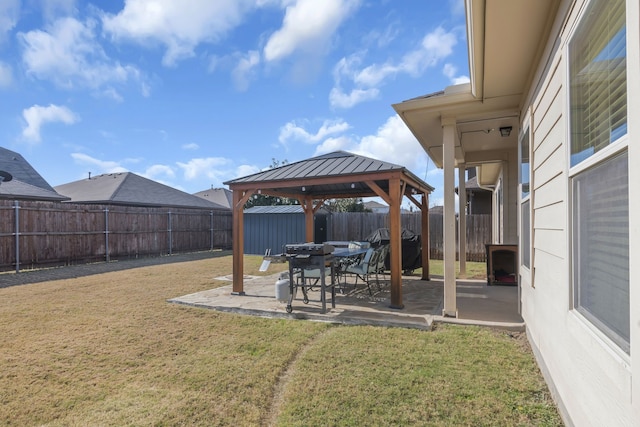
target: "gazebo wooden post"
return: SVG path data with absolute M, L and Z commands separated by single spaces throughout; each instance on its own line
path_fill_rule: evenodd
M 308 197 L 307 197 L 303 206 L 303 209 L 305 213 L 305 230 L 306 242 L 314 242 L 314 218 L 313 199 Z
M 245 190 L 235 189 L 231 186 L 233 201 L 233 207 L 232 216 L 233 220 L 232 229 L 233 242 L 232 243 L 233 262 L 232 272 L 233 276 L 232 295 L 245 295 L 243 288 L 243 280 L 244 272 L 243 267 L 244 244 L 243 219 L 244 205 L 251 196 L 254 190 Z
M 428 193 L 425 192 L 422 197 L 421 216 L 421 223 L 422 229 L 421 233 L 422 251 L 422 280 L 430 280 L 430 267 L 429 263 L 430 255 L 430 237 L 429 222 Z
M 402 301 L 402 264 L 401 260 L 402 256 L 401 233 L 401 219 L 400 208 L 402 195 L 401 192 L 401 183 L 399 178 L 391 178 L 389 181 L 389 197 L 391 202 L 389 208 L 390 252 L 391 301 L 390 307 L 396 309 L 401 309 L 405 307 Z
M 232 277 L 233 281 L 232 292 L 233 295 L 244 295 L 243 284 L 243 234 L 243 217 L 244 203 L 242 202 L 243 196 L 243 191 L 233 191 L 233 243 L 233 262 Z

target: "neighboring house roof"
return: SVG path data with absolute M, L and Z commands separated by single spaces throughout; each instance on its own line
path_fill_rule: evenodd
M 56 192 L 32 166 L 19 154 L 13 151 L 0 147 L 0 171 L 8 172 L 13 178 L 9 181 L 0 182 L 0 199 L 24 200 L 59 201 L 67 200 L 68 198 Z
M 69 197 L 73 203 L 84 203 L 156 207 L 172 207 L 210 209 L 225 209 L 222 206 L 149 179 L 140 176 L 130 172 L 104 174 L 65 184 L 55 187 L 56 191 Z
M 198 192 L 199 193 L 194 193 L 195 196 L 200 197 L 211 202 L 218 204 L 231 210 L 233 204 L 232 199 L 233 196 L 231 191 L 227 189 L 223 188 L 211 188 L 211 189 Z
M 438 206 L 434 206 L 429 208 L 429 213 L 439 214 L 443 214 L 444 208 L 443 206 L 439 205 Z
M 480 187 L 477 181 L 477 177 L 472 177 L 474 178 L 471 178 L 465 182 L 465 188 L 467 191 L 482 192 L 487 191 L 485 192 L 490 192 L 492 191 L 482 187 Z M 456 185 L 455 190 L 456 194 L 458 194 L 458 188 Z
M 363 201 L 363 205 L 368 209 L 372 210 L 372 211 L 385 209 L 388 210 L 389 206 L 378 202 L 373 200 L 364 202 Z

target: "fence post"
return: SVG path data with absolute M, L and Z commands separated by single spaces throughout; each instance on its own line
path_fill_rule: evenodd
M 210 248 L 212 251 L 214 247 L 214 222 L 213 211 L 210 211 L 210 239 L 211 243 Z
M 108 217 L 109 209 L 105 207 L 104 213 L 105 211 L 105 259 L 107 263 L 110 262 L 109 239 L 109 224 Z
M 17 200 L 14 202 L 15 222 L 15 245 L 16 267 L 16 273 L 20 273 L 20 255 L 19 232 L 19 210 L 20 208 L 19 203 Z
M 168 231 L 169 251 L 169 255 L 172 255 L 172 214 L 170 210 L 168 213 Z

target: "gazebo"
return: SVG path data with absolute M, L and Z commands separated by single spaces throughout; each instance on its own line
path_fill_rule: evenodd
M 360 197 L 381 197 L 389 206 L 391 301 L 390 307 L 400 309 L 404 307 L 402 300 L 402 273 L 401 216 L 400 209 L 403 196 L 405 196 L 420 209 L 422 216 L 422 243 L 427 246 L 422 252 L 422 279 L 429 280 L 429 243 L 428 196 L 435 189 L 418 178 L 405 167 L 342 151 L 338 151 L 289 164 L 225 182 L 233 192 L 233 294 L 244 295 L 243 280 L 243 242 L 244 238 L 243 225 L 243 211 L 245 203 L 255 194 L 260 194 L 297 199 L 305 212 L 305 232 L 307 241 L 314 241 L 314 230 L 313 223 L 314 214 L 328 199 Z

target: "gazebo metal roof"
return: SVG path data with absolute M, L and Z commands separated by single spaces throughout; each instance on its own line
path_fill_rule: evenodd
M 401 222 L 400 207 L 403 196 L 409 198 L 422 212 L 422 242 L 427 248 L 423 250 L 423 278 L 428 279 L 428 196 L 435 189 L 402 166 L 343 151 L 339 151 L 296 162 L 225 182 L 233 192 L 233 292 L 240 295 L 244 294 L 243 283 L 243 209 L 246 202 L 253 194 L 260 194 L 297 199 L 305 212 L 306 232 L 307 241 L 313 241 L 313 215 L 328 199 L 359 197 L 381 197 L 389 206 L 389 217 L 391 265 L 391 308 L 402 308 L 401 279 Z
M 376 197 L 380 195 L 364 183 L 373 180 L 383 191 L 388 192 L 388 185 L 389 177 L 396 175 L 403 176 L 408 185 L 409 191 L 413 193 L 430 193 L 435 189 L 418 178 L 406 168 L 402 166 L 343 151 L 338 151 L 296 162 L 225 182 L 224 184 L 237 189 L 254 188 L 262 192 L 277 193 L 293 198 L 311 196 L 321 199 L 334 198 L 363 197 Z

